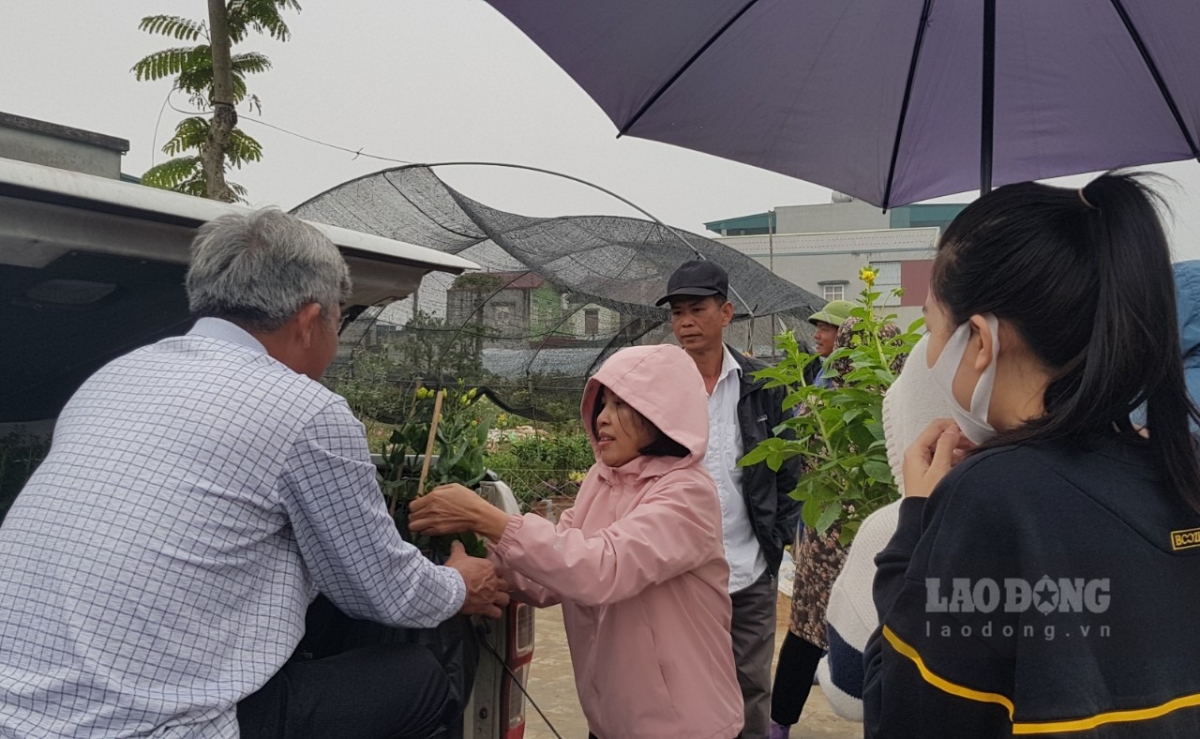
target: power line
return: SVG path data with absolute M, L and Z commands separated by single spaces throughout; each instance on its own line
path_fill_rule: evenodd
M 364 152 L 362 147 L 356 150 L 334 144 L 304 135 L 254 117 L 239 117 L 239 121 L 249 121 L 281 132 L 306 141 L 315 144 L 347 153 L 354 154 L 354 158 L 362 157 L 382 161 L 401 164 L 414 164 L 412 161 L 382 156 Z M 175 112 L 185 115 L 202 115 L 211 112 L 210 110 L 184 110 L 177 107 L 170 101 L 171 95 L 175 92 L 174 88 L 169 94 L 166 102 Z
M 167 106 L 170 104 L 171 96 L 178 87 L 173 87 L 167 94 L 161 107 L 157 118 L 152 141 L 151 166 L 153 168 L 156 162 L 156 155 L 158 151 L 157 144 L 157 138 L 163 115 Z
M 412 164 L 415 162 L 366 153 L 361 148 L 356 150 L 340 146 L 309 137 L 283 128 L 256 118 L 240 119 L 247 120 L 279 131 L 315 144 L 341 151 L 354 154 L 356 158 L 361 157 L 401 164 Z

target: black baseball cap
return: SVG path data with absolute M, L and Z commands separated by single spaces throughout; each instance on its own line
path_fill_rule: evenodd
M 667 282 L 667 295 L 656 301 L 656 306 L 661 306 L 676 297 L 703 297 L 717 295 L 724 297 L 728 296 L 728 274 L 722 266 L 709 260 L 694 260 L 686 262 L 676 269 Z

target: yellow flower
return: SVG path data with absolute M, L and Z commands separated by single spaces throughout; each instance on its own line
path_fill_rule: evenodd
M 861 268 L 859 276 L 861 281 L 863 281 L 868 287 L 872 287 L 878 274 L 878 272 L 874 270 L 868 265 Z

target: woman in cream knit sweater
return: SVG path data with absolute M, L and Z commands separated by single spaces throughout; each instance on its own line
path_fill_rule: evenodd
M 863 651 L 871 634 L 879 625 L 872 593 L 875 570 L 874 559 L 890 540 L 897 526 L 900 500 L 877 511 L 865 520 L 857 533 L 842 570 L 833 586 L 826 611 L 828 651 L 818 666 L 819 683 L 835 712 L 846 719 L 862 721 Z M 904 492 L 902 466 L 903 453 L 933 421 L 950 415 L 949 404 L 931 376 L 926 361 L 927 338 L 923 337 L 912 350 L 902 372 L 883 399 L 883 419 L 888 460 L 902 496 Z

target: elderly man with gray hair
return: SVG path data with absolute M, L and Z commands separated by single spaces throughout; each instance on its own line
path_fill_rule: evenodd
M 430 648 L 401 640 L 303 659 L 293 654 L 305 633 L 306 613 L 319 594 L 350 619 L 396 627 L 433 628 L 458 613 L 498 615 L 508 596 L 491 563 L 456 551 L 445 566 L 436 566 L 400 538 L 384 506 L 362 428 L 342 399 L 317 382 L 337 352 L 340 305 L 350 295 L 349 271 L 335 246 L 316 229 L 275 209 L 220 217 L 199 229 L 186 286 L 192 312 L 199 319 L 190 333 L 135 350 L 100 369 L 75 393 L 58 420 L 50 454 L 18 497 L 0 532 L 0 737 L 425 737 L 461 712 L 464 694 Z

